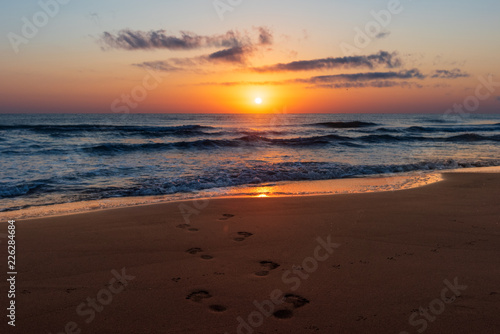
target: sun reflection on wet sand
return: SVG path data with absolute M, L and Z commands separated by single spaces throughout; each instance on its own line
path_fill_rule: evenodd
M 318 195 L 337 194 L 363 193 L 370 192 L 391 191 L 407 189 L 423 186 L 442 180 L 441 173 L 420 173 L 400 176 L 384 177 L 360 178 L 310 181 L 280 182 L 254 186 L 245 186 L 223 189 L 224 196 L 247 196 L 261 198 L 265 198 L 282 196 Z M 206 195 L 211 198 L 209 190 Z

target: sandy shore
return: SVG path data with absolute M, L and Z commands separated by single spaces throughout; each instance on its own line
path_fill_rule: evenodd
M 7 325 L 7 281 L 1 281 L 3 319 L 1 333 L 307 333 L 500 333 L 500 174 L 445 173 L 445 181 L 414 189 L 391 192 L 307 197 L 225 199 L 134 207 L 16 222 L 16 328 Z M 1 269 L 7 272 L 5 254 Z M 3 221 L 1 233 L 6 233 L 7 225 Z

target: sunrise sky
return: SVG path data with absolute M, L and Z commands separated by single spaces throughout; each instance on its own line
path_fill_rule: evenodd
M 1 47 L 0 113 L 40 112 L 75 113 L 151 112 L 155 113 L 214 112 L 226 113 L 275 112 L 363 112 L 414 113 L 442 112 L 458 104 L 466 104 L 474 112 L 497 112 L 500 108 L 500 83 L 500 68 L 498 57 L 500 50 L 500 2 L 496 0 L 467 1 L 463 0 L 344 0 L 288 1 L 250 0 L 160 0 L 130 1 L 27 0 L 3 3 L 0 15 Z

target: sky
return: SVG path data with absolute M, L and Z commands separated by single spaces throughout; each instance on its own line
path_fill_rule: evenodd
M 428 113 L 459 112 L 494 113 L 500 111 L 500 65 L 497 59 L 500 52 L 500 2 L 496 0 L 315 0 L 145 0 L 139 1 L 99 0 L 22 0 L 2 3 L 0 15 L 0 113 L 277 113 Z

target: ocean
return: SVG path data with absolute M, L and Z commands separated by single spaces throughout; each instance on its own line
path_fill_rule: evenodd
M 280 114 L 4 114 L 0 116 L 0 212 L 65 203 L 133 197 L 158 196 L 185 198 L 198 194 L 223 196 L 236 187 L 299 181 L 325 180 L 411 173 L 422 173 L 448 169 L 493 166 L 500 166 L 500 115 L 473 114 L 460 118 L 436 114 L 417 115 L 397 114 Z

